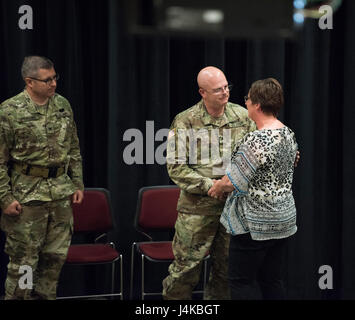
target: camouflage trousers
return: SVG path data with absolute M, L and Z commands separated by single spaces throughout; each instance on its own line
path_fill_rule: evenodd
M 28 204 L 22 205 L 22 212 L 17 216 L 1 215 L 1 228 L 5 232 L 6 236 L 5 252 L 9 255 L 9 260 L 7 277 L 5 285 L 5 299 L 10 300 L 14 299 L 19 300 L 48 299 L 52 300 L 56 299 L 56 292 L 58 280 L 61 270 L 66 258 L 71 239 L 73 224 L 73 220 L 71 204 L 70 200 L 66 199 L 64 200 L 49 202 L 33 202 Z M 28 279 L 32 279 L 32 283 L 28 283 Z M 29 272 L 31 272 L 32 277 L 29 277 Z M 26 277 L 26 281 L 22 280 Z
M 224 227 L 219 222 L 221 216 L 208 216 L 179 213 L 175 226 L 175 233 L 173 241 L 173 251 L 176 258 L 169 267 L 169 274 L 163 281 L 163 298 L 169 300 L 169 299 L 180 300 L 190 300 L 192 297 L 192 291 L 199 281 L 204 257 L 209 253 L 211 258 L 210 276 L 204 292 L 204 299 L 209 300 L 223 300 L 230 299 L 230 292 L 227 279 L 228 269 L 229 234 L 227 234 Z

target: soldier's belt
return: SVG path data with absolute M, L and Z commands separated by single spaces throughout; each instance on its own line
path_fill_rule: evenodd
M 12 168 L 16 171 L 23 174 L 31 176 L 47 178 L 56 178 L 64 174 L 65 172 L 65 167 L 45 167 L 26 164 L 13 163 Z

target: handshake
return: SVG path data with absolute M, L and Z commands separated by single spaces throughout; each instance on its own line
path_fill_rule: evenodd
M 211 197 L 217 199 L 221 201 L 225 201 L 229 193 L 233 191 L 234 187 L 227 176 L 223 176 L 220 180 L 213 180 L 213 185 L 209 190 L 207 195 Z

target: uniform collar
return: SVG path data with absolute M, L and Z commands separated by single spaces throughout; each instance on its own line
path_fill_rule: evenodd
M 230 119 L 227 115 L 229 112 L 229 102 L 225 107 L 225 109 L 223 114 L 221 117 L 217 118 L 212 117 L 207 111 L 207 110 L 203 101 L 203 99 L 201 99 L 201 100 L 198 104 L 201 111 L 200 112 L 201 118 L 204 125 L 212 125 L 216 126 L 221 127 L 229 123 L 230 122 L 229 118 Z
M 36 105 L 36 104 L 31 98 L 29 94 L 25 88 L 23 92 L 26 100 L 26 105 L 27 111 L 33 114 L 39 113 L 40 114 L 45 115 L 46 113 L 46 109 L 44 108 L 42 109 Z M 48 111 L 54 107 L 55 107 L 54 100 L 52 96 L 48 101 L 47 103 L 48 105 Z

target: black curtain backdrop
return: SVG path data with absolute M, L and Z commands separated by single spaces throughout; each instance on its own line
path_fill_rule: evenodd
M 64 0 L 58 1 L 0 0 L 0 100 L 4 101 L 24 88 L 19 70 L 24 56 L 34 54 L 48 56 L 54 61 L 56 70 L 60 75 L 57 92 L 68 98 L 73 108 L 84 161 L 84 180 L 86 187 L 104 187 L 110 189 L 118 232 L 112 235 L 124 255 L 125 294 L 128 298 L 130 253 L 131 243 L 140 239 L 133 226 L 138 190 L 143 186 L 171 183 L 164 166 L 151 159 L 152 145 L 155 151 L 164 142 L 153 136 L 161 129 L 168 128 L 175 115 L 200 100 L 195 79 L 199 70 L 208 65 L 214 65 L 223 69 L 229 81 L 234 84 L 230 100 L 243 105 L 243 98 L 252 82 L 260 78 L 275 77 L 283 84 L 285 95 L 285 107 L 279 118 L 296 132 L 302 158 L 295 172 L 294 191 L 298 213 L 298 232 L 289 242 L 287 280 L 289 299 L 355 299 L 355 261 L 354 210 L 352 205 L 354 173 L 353 167 L 355 131 L 353 125 L 355 116 L 353 96 L 353 75 L 355 71 L 355 48 L 352 23 L 355 18 L 355 1 L 346 0 L 334 15 L 333 30 L 320 30 L 317 20 L 307 21 L 294 39 L 236 39 L 130 35 L 125 30 L 125 7 L 123 2 L 115 0 L 95 1 Z M 133 141 L 123 141 L 128 129 L 138 129 L 143 135 L 142 149 L 144 164 L 127 164 L 123 156 L 125 148 Z M 24 4 L 31 5 L 34 13 L 34 30 L 21 30 L 18 26 L 18 8 Z M 322 275 L 318 269 L 325 265 L 331 266 L 333 271 L 333 289 L 321 290 L 318 283 Z M 2 280 L 5 273 L 6 257 L 2 257 L 0 263 Z M 69 281 L 63 285 L 71 286 Z

